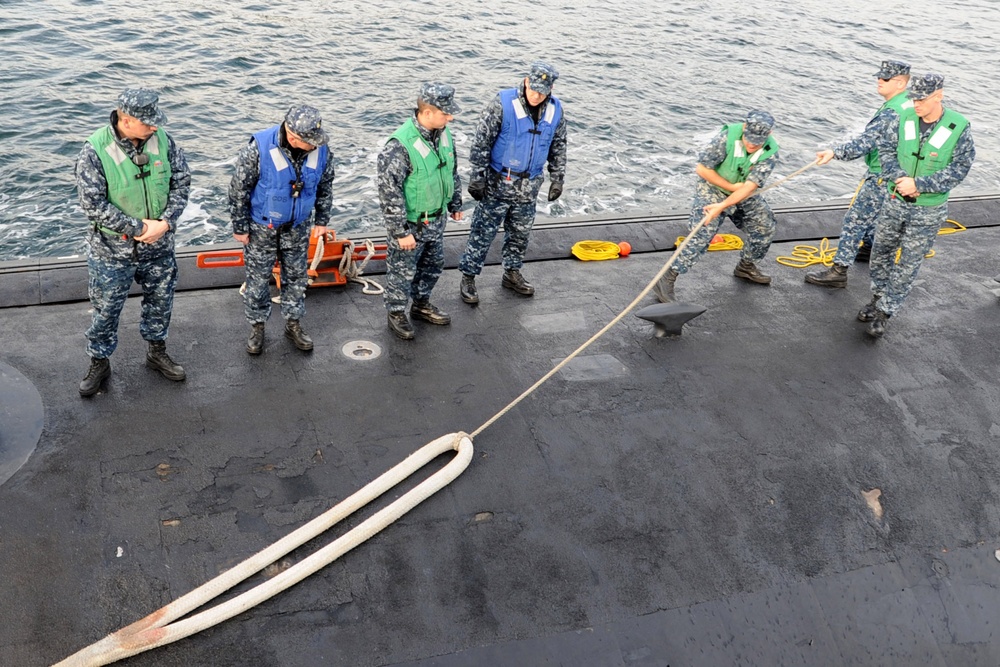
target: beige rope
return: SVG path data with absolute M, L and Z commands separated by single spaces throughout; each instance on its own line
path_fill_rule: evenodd
M 652 289 L 673 265 L 681 252 L 695 235 L 690 232 L 677 247 L 664 265 L 647 285 L 624 310 L 600 330 L 510 403 L 470 434 L 473 439 L 527 397 L 616 324 L 622 320 Z M 817 164 L 816 160 L 786 177 L 758 191 L 757 195 L 780 185 Z M 707 214 L 696 226 L 700 226 L 706 222 Z
M 472 439 L 466 433 L 459 432 L 443 436 L 429 443 L 348 498 L 264 550 L 143 619 L 112 634 L 58 663 L 53 667 L 99 667 L 189 636 L 234 616 L 281 592 L 324 567 L 377 533 L 455 479 L 470 463 L 473 453 Z M 394 487 L 438 456 L 449 451 L 458 451 L 452 461 L 395 501 L 325 547 L 271 579 L 236 597 L 184 620 L 176 621 L 318 535 Z

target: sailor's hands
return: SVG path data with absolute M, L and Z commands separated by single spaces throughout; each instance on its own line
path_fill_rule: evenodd
M 233 236 L 234 239 L 244 245 L 247 245 L 249 242 L 249 233 L 243 234 L 238 234 L 234 233 Z
M 816 154 L 817 165 L 823 165 L 828 163 L 834 159 L 834 152 L 828 148 L 827 150 L 821 151 Z
M 714 204 L 703 207 L 703 211 L 705 215 L 702 225 L 706 225 L 720 215 L 725 209 L 727 207 L 720 203 L 721 204 Z
M 398 242 L 401 249 L 405 251 L 414 250 L 416 247 L 416 242 L 415 238 L 412 233 L 408 235 L 397 239 Z
M 479 201 L 485 196 L 486 184 L 485 180 L 472 180 L 468 186 L 468 192 L 474 200 Z
M 896 189 L 896 193 L 905 197 L 913 197 L 918 195 L 919 193 L 916 187 L 914 179 L 911 177 L 901 177 L 895 180 Z
M 457 211 L 450 213 L 450 217 L 455 221 L 459 221 L 463 219 L 463 212 L 461 211 Z
M 169 225 L 165 220 L 143 219 L 144 227 L 142 234 L 136 237 L 134 241 L 150 244 L 154 243 L 160 239 L 169 229 Z
M 558 199 L 561 195 L 563 191 L 563 183 L 556 181 L 551 182 L 548 194 L 548 201 L 554 201 Z

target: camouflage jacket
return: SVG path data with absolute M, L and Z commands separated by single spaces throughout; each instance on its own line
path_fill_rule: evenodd
M 388 235 L 393 238 L 402 238 L 416 231 L 407 223 L 404 193 L 404 181 L 413 172 L 407 149 L 396 138 L 390 138 L 384 145 L 377 158 L 377 184 L 380 206 Z M 447 207 L 450 214 L 462 210 L 461 181 L 457 171 L 457 163 L 453 174 L 454 182 L 454 193 Z M 415 122 L 416 126 L 422 137 L 436 148 L 438 147 L 441 131 L 427 129 Z M 448 217 L 442 215 L 441 231 Z
M 709 145 L 698 154 L 697 159 L 698 163 L 712 170 L 717 170 L 727 158 L 727 131 L 724 126 L 721 131 L 714 137 Z M 778 162 L 779 153 L 775 152 L 768 158 L 758 162 L 752 166 L 747 176 L 747 180 L 756 183 L 758 188 L 762 187 Z
M 92 233 L 102 236 L 107 243 L 121 251 L 113 254 L 132 253 L 134 244 L 130 237 L 141 235 L 143 221 L 127 215 L 108 200 L 107 191 L 107 181 L 100 158 L 92 145 L 86 141 L 78 157 L 75 168 L 76 183 L 81 207 L 91 223 L 91 229 L 98 225 L 113 230 L 130 238 L 124 239 L 97 231 Z M 139 244 L 147 252 L 155 252 L 173 247 L 173 234 L 176 230 L 177 222 L 187 204 L 190 191 L 191 173 L 183 152 L 168 134 L 168 160 L 171 170 L 168 200 L 161 217 L 171 228 L 154 244 Z M 111 111 L 110 124 L 117 143 L 130 159 L 140 151 L 131 140 L 119 137 L 116 128 L 118 111 Z
M 951 163 L 945 168 L 935 173 L 915 179 L 916 190 L 921 193 L 940 193 L 949 192 L 964 180 L 972 165 L 976 155 L 971 130 L 971 124 L 968 124 L 959 137 L 953 151 Z M 897 149 L 899 137 L 899 117 L 893 113 L 893 121 L 886 125 L 879 139 L 878 148 L 880 161 L 884 178 L 891 182 L 908 175 L 900 166 L 897 157 Z M 921 145 L 928 140 L 935 127 L 933 124 L 921 132 Z
M 531 201 L 535 199 L 544 179 L 544 175 L 529 179 L 508 180 L 489 170 L 490 159 L 494 143 L 501 132 L 503 117 L 503 106 L 498 93 L 480 115 L 470 154 L 471 171 L 470 181 L 487 180 L 490 195 L 512 200 Z M 563 104 L 563 113 L 556 127 L 547 158 L 550 179 L 554 182 L 564 183 L 567 160 L 567 133 L 565 111 Z M 524 91 L 523 81 L 518 86 L 518 98 L 525 109 L 529 108 Z M 538 111 L 540 117 L 544 114 L 548 101 L 548 97 Z
M 253 221 L 251 214 L 251 198 L 260 176 L 260 152 L 255 140 L 251 138 L 239 152 L 236 159 L 235 172 L 229 186 L 228 194 L 229 208 L 234 234 L 248 234 Z M 314 211 L 314 225 L 327 227 L 331 218 L 333 198 L 333 184 L 335 173 L 333 150 L 328 150 L 327 162 L 317 188 L 317 193 Z M 308 152 L 293 149 L 287 144 L 283 123 L 279 135 L 279 141 L 285 156 L 299 174 Z
M 894 120 L 898 120 L 898 115 L 894 109 L 887 107 L 878 112 L 868 123 L 860 135 L 846 142 L 834 146 L 833 150 L 835 159 L 849 161 L 864 157 L 874 149 L 876 149 L 879 138 L 884 132 L 886 127 L 891 124 Z

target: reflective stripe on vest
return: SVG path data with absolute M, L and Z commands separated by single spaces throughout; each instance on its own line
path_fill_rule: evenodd
M 534 178 L 542 174 L 556 129 L 562 117 L 561 102 L 553 96 L 548 99 L 545 110 L 537 125 L 524 107 L 518 95 L 518 89 L 506 89 L 499 93 L 503 114 L 500 131 L 492 147 L 490 157 L 490 166 L 493 170 L 510 176 Z

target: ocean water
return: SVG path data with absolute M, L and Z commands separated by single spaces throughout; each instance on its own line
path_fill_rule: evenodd
M 375 159 L 382 140 L 409 115 L 421 81 L 440 80 L 455 84 L 463 111 L 452 123 L 464 176 L 477 116 L 499 89 L 517 84 L 532 60 L 545 59 L 561 71 L 555 92 L 564 102 L 569 129 L 569 164 L 565 195 L 556 203 L 539 202 L 539 220 L 680 210 L 689 206 L 696 153 L 722 123 L 740 120 L 750 107 L 772 111 L 783 158 L 775 179 L 813 161 L 815 151 L 861 130 L 879 103 L 873 75 L 884 57 L 908 60 L 916 72 L 936 71 L 946 75 L 946 102 L 972 120 L 979 160 L 957 194 L 1000 190 L 995 84 L 998 61 L 993 32 L 1000 23 L 1000 1 L 968 0 L 960 5 L 927 1 L 807 0 L 769 2 L 636 0 L 625 3 L 594 0 L 485 3 L 474 0 L 350 0 L 294 3 L 102 2 L 95 0 L 0 0 L 0 260 L 83 253 L 87 224 L 76 200 L 73 164 L 84 139 L 105 121 L 121 88 L 138 85 L 157 88 L 169 120 L 165 127 L 186 152 L 194 173 L 191 201 L 181 220 L 177 241 L 187 245 L 225 242 L 231 239 L 225 195 L 237 150 L 253 132 L 279 122 L 290 104 L 303 100 L 323 112 L 337 165 L 333 227 L 352 238 L 383 234 L 374 183 Z M 808 171 L 767 195 L 772 203 L 812 202 L 851 195 L 864 170 L 861 162 L 835 163 Z

